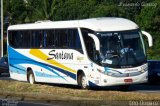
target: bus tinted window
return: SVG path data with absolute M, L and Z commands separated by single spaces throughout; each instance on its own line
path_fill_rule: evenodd
M 96 54 L 97 56 L 96 51 L 95 44 L 93 39 L 89 36 L 88 37 L 88 33 L 93 33 L 93 31 L 91 30 L 82 28 L 82 30 L 81 28 L 82 34 L 84 41 L 86 47 L 87 53 L 89 57 L 92 61 L 97 62 L 97 59 L 96 56 L 97 58 Z
M 13 32 L 9 32 L 9 42 L 11 46 L 15 48 L 19 48 L 20 46 L 21 43 L 22 45 L 22 33 L 18 31 L 11 31 Z
M 31 38 L 31 31 L 19 31 L 21 34 L 22 39 L 22 43 L 19 43 L 20 47 L 23 48 L 30 48 L 31 46 L 32 41 Z
M 55 40 L 55 35 L 54 30 L 47 30 L 49 31 L 45 31 L 46 35 L 46 47 L 49 48 L 55 48 L 55 42 L 54 38 Z
M 77 29 L 52 29 L 48 30 L 34 30 L 16 31 L 10 31 L 9 34 L 9 43 L 12 47 L 17 48 L 46 48 L 57 49 L 55 48 L 62 49 L 74 49 L 82 53 L 82 48 L 80 39 L 79 34 Z
M 77 29 L 56 29 L 54 30 L 45 30 L 46 36 L 46 48 L 52 48 L 67 49 L 74 49 L 79 51 L 82 52 L 82 48 L 80 39 L 79 34 Z

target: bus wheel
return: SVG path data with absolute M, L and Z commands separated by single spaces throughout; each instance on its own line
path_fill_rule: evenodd
M 86 76 L 85 77 L 84 73 L 81 73 L 78 77 L 78 82 L 79 86 L 83 89 L 87 89 L 88 88 Z
M 33 73 L 34 72 L 30 71 L 28 73 L 28 82 L 31 84 L 35 84 L 36 82 L 35 83 L 35 78 Z

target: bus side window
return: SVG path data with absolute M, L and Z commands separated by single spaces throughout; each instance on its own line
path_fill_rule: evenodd
M 77 50 L 78 51 L 83 54 L 83 52 L 82 48 L 79 34 L 77 29 L 68 29 L 68 48 Z
M 32 41 L 31 45 L 33 45 L 30 47 L 35 48 L 36 46 L 36 42 L 35 38 L 36 36 L 36 32 L 34 31 L 32 31 L 32 39 L 31 37 Z
M 21 39 L 22 44 L 21 42 L 21 48 L 30 48 L 31 47 L 30 43 L 31 43 L 30 39 L 31 35 L 31 33 L 28 29 L 27 31 L 21 31 L 20 35 L 22 40 Z
M 58 36 L 58 40 L 59 48 L 64 49 L 68 48 L 67 45 L 67 36 L 66 31 L 68 30 L 64 29 L 60 29 L 58 30 L 59 32 L 57 36 Z
M 39 45 L 38 43 L 39 47 L 39 48 L 43 48 L 44 46 L 44 39 L 43 38 L 44 36 L 42 31 L 40 31 L 39 34 Z
M 76 38 L 75 36 L 76 40 L 75 38 L 75 48 L 78 50 L 82 50 L 81 42 L 80 39 L 78 31 L 75 31 Z
M 9 39 L 9 46 L 10 44 L 13 48 L 14 46 L 14 42 L 13 31 L 9 31 L 8 37 Z
M 39 48 L 40 46 L 40 42 L 39 31 L 35 31 L 35 40 L 34 38 L 35 44 L 35 48 Z
M 20 31 L 10 31 L 9 40 L 10 45 L 15 48 L 19 48 L 22 44 L 21 43 L 22 40 L 20 35 Z
M 55 35 L 54 40 L 56 49 L 57 48 L 59 48 L 59 35 L 58 37 L 59 33 L 59 30 L 57 29 L 55 29 Z
M 49 48 L 55 48 L 54 39 L 54 35 L 55 37 L 54 33 L 54 29 L 50 30 L 46 30 L 46 35 L 47 33 L 46 40 L 46 47 Z
M 84 41 L 86 47 L 87 53 L 89 57 L 92 61 L 96 62 L 97 58 L 96 60 L 96 52 L 94 40 L 90 37 L 89 38 L 88 33 L 93 33 L 91 30 L 87 29 L 82 29 L 82 33 Z
M 43 39 L 42 37 L 43 41 L 43 47 L 46 47 L 46 45 L 47 33 L 46 31 L 43 31 Z

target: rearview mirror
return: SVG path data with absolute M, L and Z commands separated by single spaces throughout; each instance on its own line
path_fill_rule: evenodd
M 88 36 L 90 36 L 94 41 L 96 50 L 99 51 L 100 49 L 100 43 L 98 37 L 96 35 L 89 33 L 88 32 Z
M 153 41 L 152 37 L 149 33 L 145 31 L 141 31 L 143 35 L 147 36 L 149 45 L 149 47 L 152 47 L 153 45 Z

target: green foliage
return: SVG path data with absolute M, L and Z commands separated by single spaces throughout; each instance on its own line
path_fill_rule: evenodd
M 148 54 L 149 59 L 160 59 L 160 55 L 158 55 L 160 51 L 160 35 L 159 37 L 160 29 L 160 0 L 119 0 L 67 0 L 4 0 L 4 15 L 5 17 L 9 17 L 9 23 L 12 24 L 28 23 L 37 21 L 42 20 L 69 20 L 80 19 L 98 17 L 120 17 L 127 18 L 134 21 L 144 30 L 145 30 L 153 35 L 154 43 L 154 47 L 150 49 L 148 49 Z M 125 4 L 131 4 L 131 3 L 135 5 L 136 6 L 128 6 Z M 152 5 L 155 3 L 156 7 Z
M 93 13 L 89 16 L 94 17 L 108 17 L 111 16 L 109 17 L 113 16 L 111 17 L 118 16 L 118 11 L 116 6 L 114 5 L 102 5 L 100 4 L 96 7 L 98 8 L 94 10 L 96 11 L 92 12 Z
M 26 17 L 27 13 L 25 5 L 25 2 L 22 0 L 10 0 L 10 12 L 11 24 L 22 23 L 23 23 Z
M 156 7 L 152 6 L 146 6 L 142 9 L 140 14 L 136 17 L 136 21 L 140 26 L 142 29 L 147 31 L 152 35 L 153 39 L 153 45 L 155 45 L 151 48 L 148 48 L 148 52 L 149 56 L 148 54 L 149 59 L 160 59 L 160 54 L 159 56 L 160 50 L 160 35 L 159 37 L 160 31 L 160 2 L 159 0 L 155 0 L 151 2 L 148 3 L 152 3 L 156 4 Z
M 84 1 L 80 0 L 68 0 L 64 2 L 59 2 L 57 6 L 57 9 L 55 15 L 55 20 L 68 20 L 79 19 L 88 18 L 94 9 L 95 9 L 97 2 L 96 0 L 82 0 Z
M 33 5 L 35 6 L 30 8 L 33 8 L 33 13 L 31 13 L 31 15 L 30 19 L 38 21 L 39 20 L 52 20 L 54 17 L 54 12 L 56 7 L 55 3 L 56 5 L 56 0 L 37 0 L 37 3 L 35 3 L 39 5 Z M 32 3 L 34 3 L 33 1 Z

